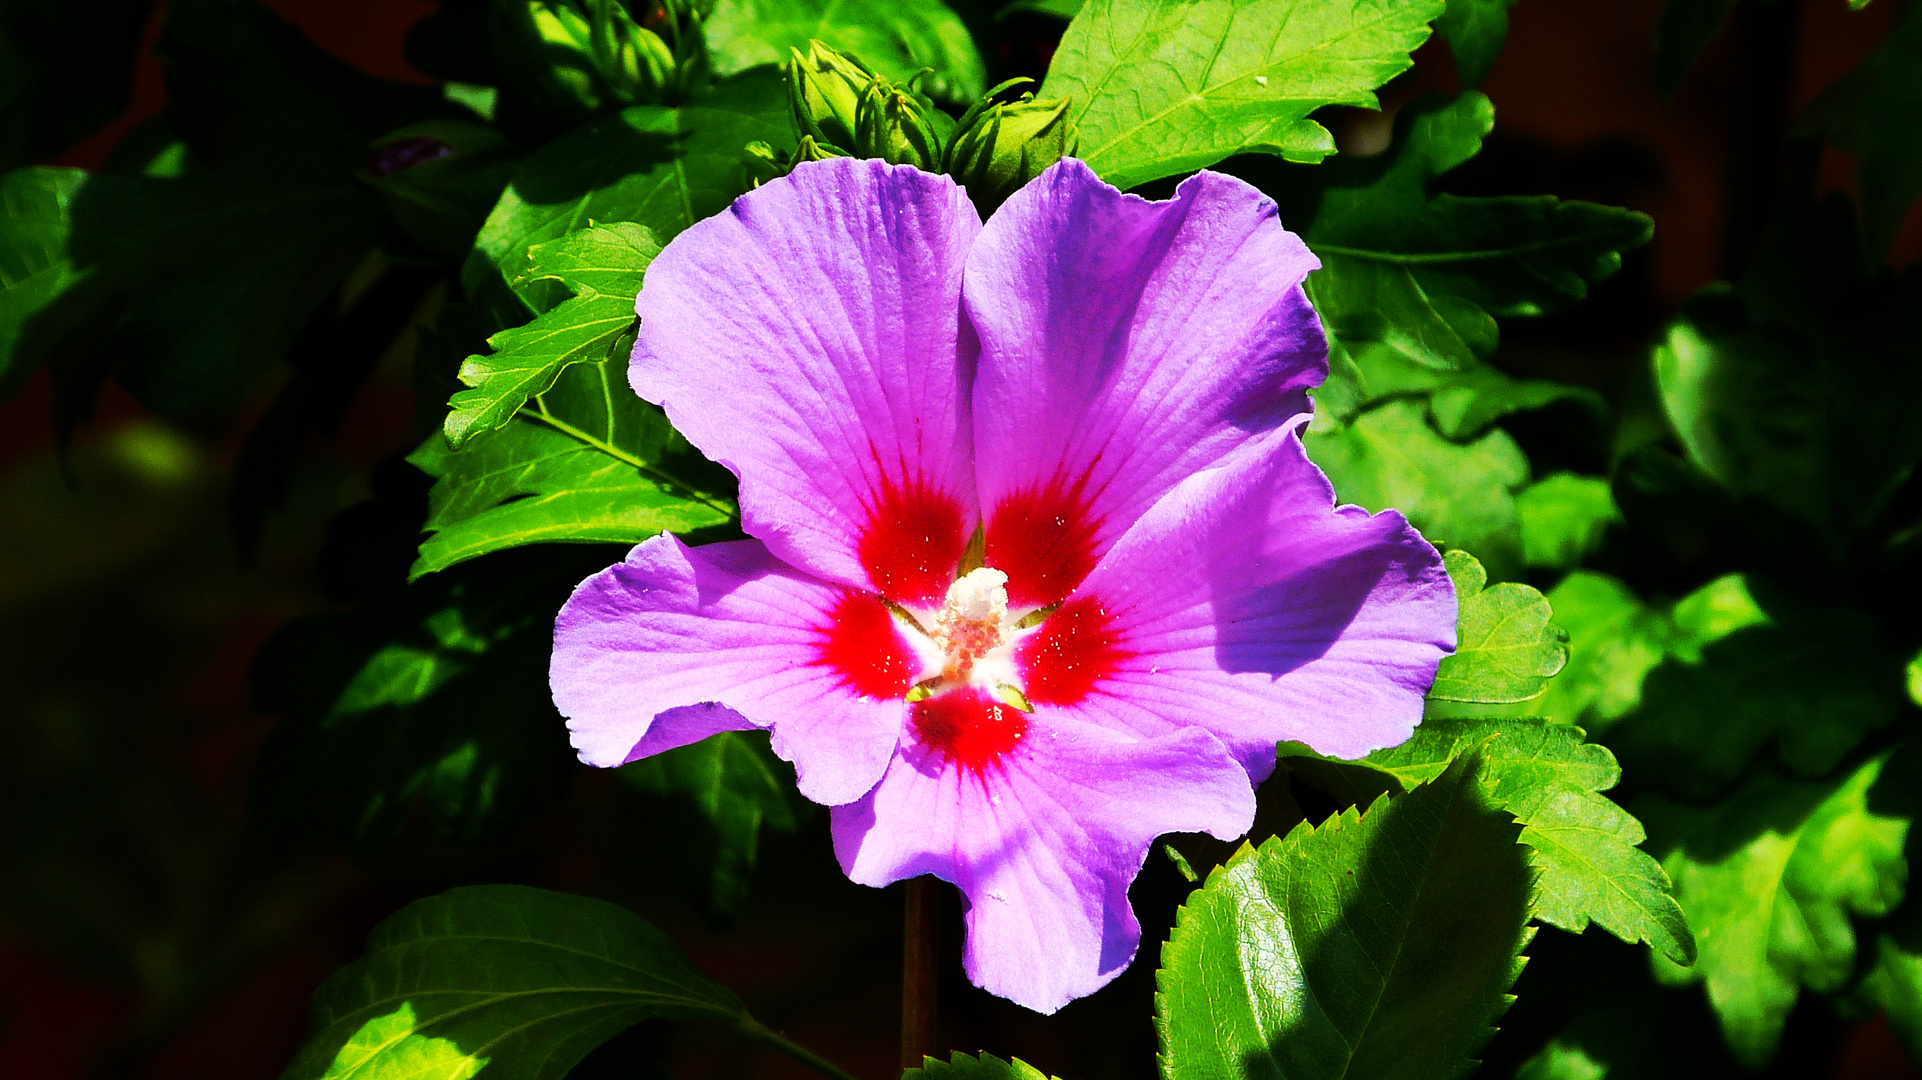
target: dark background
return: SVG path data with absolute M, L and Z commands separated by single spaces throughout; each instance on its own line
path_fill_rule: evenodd
M 866 1078 L 892 1075 L 896 1053 L 901 887 L 876 892 L 844 881 L 833 864 L 821 811 L 796 835 L 766 835 L 755 895 L 732 928 L 709 926 L 674 880 L 663 819 L 636 805 L 606 774 L 580 767 L 564 803 L 508 839 L 477 849 L 413 839 L 366 866 L 333 855 L 262 852 L 247 839 L 245 799 L 252 762 L 274 720 L 249 708 L 246 671 L 257 648 L 287 618 L 327 608 L 313 571 L 327 517 L 368 496 L 370 471 L 412 438 L 406 339 L 384 357 L 339 432 L 307 457 L 252 566 L 235 558 L 224 490 L 239 441 L 273 393 L 271 387 L 227 431 L 186 436 L 161 427 L 110 386 L 62 473 L 53 451 L 52 388 L 42 372 L 0 415 L 0 1077 L 274 1077 L 295 1050 L 314 986 L 358 953 L 368 928 L 410 899 L 468 881 L 517 881 L 608 897 L 637 909 L 682 942 L 705 972 L 737 989 L 762 1019 Z M 1770 156 L 1730 132 L 1776 131 L 1871 50 L 1894 22 L 1894 0 L 1851 14 L 1841 0 L 1791 2 L 1780 24 L 1791 46 L 1787 67 L 1745 69 L 1725 32 L 1671 102 L 1656 94 L 1650 43 L 1658 0 L 1523 0 L 1486 91 L 1497 106 L 1497 130 L 1483 155 L 1446 182 L 1461 191 L 1559 194 L 1630 206 L 1655 217 L 1655 240 L 1584 306 L 1549 321 L 1505 327 L 1502 366 L 1612 389 L 1635 378 L 1663 321 L 1693 289 L 1729 273 L 1768 194 Z M 1143 958 L 1111 989 L 1046 1020 L 969 988 L 959 971 L 959 905 L 945 889 L 941 1046 L 1018 1055 L 1069 1080 L 1152 1076 L 1152 958 L 1186 884 L 1154 854 L 1134 891 L 1144 928 Z M 322 47 L 377 76 L 425 83 L 401 55 L 406 27 L 435 9 L 430 0 L 266 0 Z M 807 1076 L 793 1063 L 701 1032 L 636 1029 L 587 1061 L 578 1076 Z M 1915 1077 L 1880 1020 L 1853 1026 L 1798 1012 L 1777 1075 Z M 92 167 L 164 98 L 159 64 L 143 48 L 128 114 L 56 163 Z M 1447 49 L 1432 42 L 1383 96 L 1391 111 L 1424 89 L 1455 88 Z M 1523 1003 L 1489 1057 L 1513 1067 L 1553 1032 L 1553 1012 L 1528 1012 Z M 1633 961 L 1626 947 L 1544 931 L 1532 951 L 1537 972 L 1567 971 L 1577 948 Z M 1329 118 L 1348 151 L 1384 143 L 1386 118 L 1353 112 Z M 1000 59 L 1015 68 L 1045 58 L 1049 43 L 1018 27 Z M 1823 186 L 1848 189 L 1854 163 L 1831 149 L 1820 166 Z M 1922 218 L 1913 213 L 1891 261 L 1901 266 L 1922 253 Z

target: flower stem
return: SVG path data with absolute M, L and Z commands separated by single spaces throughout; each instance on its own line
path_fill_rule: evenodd
M 927 875 L 908 880 L 906 889 L 901 1042 L 901 1061 L 903 1069 L 920 1068 L 935 1044 L 937 901 L 937 880 Z
M 850 1074 L 819 1055 L 796 1043 L 767 1027 L 751 1016 L 742 1016 L 737 1022 L 738 1029 L 746 1036 L 788 1056 L 831 1080 L 856 1080 Z

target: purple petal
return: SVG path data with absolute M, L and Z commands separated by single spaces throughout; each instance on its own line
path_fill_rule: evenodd
M 1295 431 L 1277 432 L 1228 464 L 1184 481 L 1122 537 L 1062 612 L 1084 607 L 1096 616 L 1051 629 L 1059 611 L 1021 647 L 1028 693 L 1035 701 L 1057 701 L 1084 722 L 1152 734 L 1174 725 L 1201 727 L 1219 736 L 1257 781 L 1270 773 L 1277 741 L 1298 740 L 1325 754 L 1351 759 L 1406 740 L 1421 718 L 1423 701 L 1441 658 L 1454 649 L 1457 601 L 1439 555 L 1399 514 L 1333 506 L 1333 488 L 1304 452 Z
M 985 227 L 968 258 L 963 300 L 981 349 L 973 407 L 979 498 L 988 516 L 988 563 L 1011 574 L 1010 595 L 1019 603 L 1041 606 L 1060 601 L 1129 526 L 1175 484 L 1310 409 L 1306 392 L 1326 374 L 1326 340 L 1300 284 L 1318 262 L 1298 237 L 1282 228 L 1274 203 L 1242 181 L 1205 171 L 1183 183 L 1169 202 L 1149 202 L 1105 185 L 1079 160 L 1064 159 L 1013 196 Z
M 899 739 L 904 707 L 900 697 L 919 674 L 919 659 L 875 597 L 800 573 L 777 559 L 755 540 L 692 548 L 665 534 L 636 546 L 626 560 L 582 582 L 557 618 L 550 678 L 555 704 L 568 719 L 571 738 L 585 763 L 610 767 L 721 731 L 772 726 L 774 751 L 795 764 L 802 793 L 829 806 L 858 799 L 880 779 Z
M 833 809 L 835 850 L 851 880 L 873 886 L 930 873 L 960 887 L 966 906 L 965 968 L 976 986 L 1048 1014 L 1108 983 L 1133 960 L 1141 932 L 1126 895 L 1156 835 L 1204 830 L 1226 840 L 1243 834 L 1253 821 L 1255 802 L 1246 776 L 1216 739 L 1194 728 L 1143 741 L 1065 721 L 1041 709 L 1021 744 L 985 770 L 971 769 L 918 745 L 904 745 L 875 790 L 857 804 Z
M 651 264 L 636 305 L 641 321 L 629 378 L 641 397 L 663 405 L 674 424 L 695 446 L 739 475 L 744 527 L 783 560 L 823 578 L 878 591 L 900 601 L 938 600 L 973 529 L 976 515 L 965 404 L 976 348 L 963 329 L 958 305 L 963 262 L 981 224 L 964 192 L 948 178 L 874 160 L 835 159 L 802 165 L 679 235 Z

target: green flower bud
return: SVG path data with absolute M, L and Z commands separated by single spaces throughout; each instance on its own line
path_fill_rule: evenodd
M 608 84 L 615 98 L 624 103 L 660 102 L 676 76 L 676 60 L 673 52 L 658 34 L 636 24 L 616 0 L 588 0 L 592 27 L 592 49 L 597 68 Z
M 803 135 L 788 162 L 789 169 L 802 162 L 826 160 L 831 158 L 851 156 L 834 146 L 817 142 L 812 135 Z
M 900 87 L 878 79 L 867 87 L 860 99 L 853 150 L 857 156 L 880 158 L 892 164 L 908 164 L 930 171 L 939 169 L 946 135 L 953 130 L 953 121 L 910 87 Z
M 967 188 L 971 199 L 985 215 L 1006 200 L 1011 194 L 1061 158 L 1076 151 L 1078 140 L 1075 127 L 1069 116 L 1070 99 L 1034 100 L 1030 94 L 1019 101 L 971 111 L 949 147 L 944 169 Z
M 785 72 L 788 85 L 790 111 L 797 137 L 812 137 L 815 142 L 839 148 L 851 148 L 855 145 L 859 111 L 863 93 L 879 78 L 861 62 L 813 40 L 806 55 L 793 48 Z

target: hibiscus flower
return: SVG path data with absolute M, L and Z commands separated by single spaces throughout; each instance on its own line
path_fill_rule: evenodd
M 960 186 L 910 167 L 846 158 L 804 164 L 677 237 L 649 266 L 630 380 L 700 450 L 738 475 L 745 540 L 692 547 L 663 534 L 580 586 L 557 619 L 551 687 L 584 762 L 611 767 L 728 730 L 768 729 L 806 797 L 830 807 L 835 851 L 850 879 L 873 887 L 928 873 L 959 886 L 966 905 L 965 969 L 978 986 L 1045 1013 L 1101 987 L 1130 963 L 1141 935 L 1126 894 L 1156 836 L 1183 830 L 1242 836 L 1282 739 L 1352 758 L 1408 738 L 1441 657 L 1453 649 L 1457 601 L 1436 551 L 1400 515 L 1340 506 L 1298 439 L 1327 366 L 1326 339 L 1301 283 L 1318 262 L 1260 192 L 1229 176 L 1200 172 L 1163 203 L 1120 193 L 1068 158 L 1011 197 L 984 226 Z

